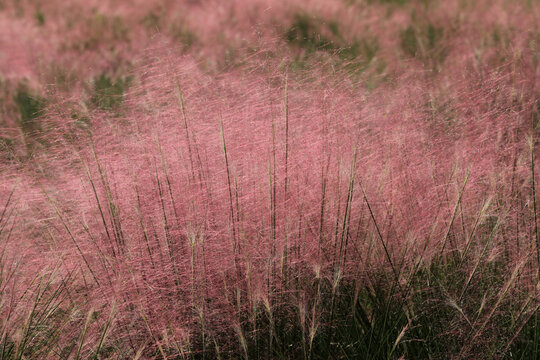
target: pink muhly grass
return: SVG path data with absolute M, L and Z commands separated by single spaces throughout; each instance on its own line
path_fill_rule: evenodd
M 488 6 L 480 0 L 469 11 L 471 19 L 460 19 L 460 5 L 453 1 L 431 9 L 416 2 L 387 12 L 392 21 L 372 31 L 382 49 L 360 74 L 349 71 L 347 60 L 337 63 L 341 49 L 315 51 L 304 72 L 295 69 L 309 50 L 288 45 L 276 55 L 288 23 L 274 26 L 275 13 L 289 20 L 310 12 L 311 26 L 323 29 L 313 39 L 331 35 L 325 21 L 341 16 L 343 27 L 359 28 L 348 8 L 338 2 L 311 1 L 286 5 L 264 0 L 245 7 L 244 1 L 185 3 L 169 6 L 192 9 L 194 18 L 185 23 L 198 31 L 192 55 L 169 44 L 173 19 L 159 11 L 160 42 L 146 35 L 141 19 L 150 5 L 115 7 L 113 3 L 75 2 L 75 9 L 97 8 L 94 17 L 64 39 L 63 61 L 92 53 L 87 64 L 100 64 L 98 53 L 114 43 L 122 59 L 138 54 L 128 73 L 135 76 L 118 109 L 86 108 L 73 115 L 77 96 L 63 100 L 59 90 L 39 115 L 42 132 L 16 135 L 24 141 L 0 166 L 0 286 L 3 303 L 0 342 L 2 356 L 46 358 L 57 352 L 76 358 L 119 356 L 140 358 L 271 357 L 288 348 L 287 321 L 298 321 L 297 353 L 310 360 L 321 346 L 332 350 L 345 311 L 375 330 L 377 308 L 363 305 L 364 297 L 381 306 L 398 304 L 408 316 L 391 341 L 390 358 L 423 314 L 410 310 L 431 300 L 414 296 L 442 289 L 442 304 L 456 311 L 465 331 L 456 335 L 463 343 L 458 352 L 463 358 L 493 348 L 487 343 L 513 296 L 519 305 L 506 350 L 537 309 L 539 251 L 536 196 L 538 108 L 537 67 L 525 36 L 516 35 L 515 47 L 502 56 L 470 26 Z M 14 51 L 0 62 L 0 71 L 15 62 L 12 72 L 34 79 L 29 52 L 9 42 Z M 412 35 L 416 50 L 387 51 L 401 34 Z M 481 26 L 497 28 L 496 19 L 507 12 L 501 3 L 486 13 Z M 363 11 L 373 23 L 388 6 L 380 2 Z M 501 271 L 504 281 L 484 290 L 484 275 Z M 228 50 L 243 60 L 242 64 L 212 62 Z M 112 78 L 124 66 L 112 60 L 105 68 Z M 259 48 L 247 46 L 237 35 L 248 32 Z M 95 40 L 96 27 L 110 30 L 105 40 Z M 126 20 L 128 34 L 118 25 L 112 13 Z M 41 347 L 39 339 L 51 333 L 51 345 Z M 479 43 L 478 48 L 460 40 L 459 34 Z M 52 327 L 48 322 L 60 324 L 57 332 L 39 332 Z M 464 278 L 459 285 L 447 280 L 456 274 Z M 418 19 L 407 33 L 413 8 Z M 229 39 L 232 49 L 225 49 L 219 36 Z M 5 116 L 10 128 L 17 126 L 17 119 Z M 194 25 L 207 15 L 206 28 Z M 262 31 L 259 37 L 251 33 L 253 25 Z M 353 299 L 351 307 L 342 303 L 347 296 Z M 238 17 L 229 24 L 226 20 L 232 12 Z M 55 2 L 47 5 L 54 9 L 64 8 Z M 376 351 L 370 338 L 366 349 Z
M 486 187 L 483 182 L 470 180 L 467 187 L 451 188 L 453 181 L 463 183 L 463 174 L 434 174 L 431 163 L 401 164 L 422 154 L 428 159 L 451 150 L 442 142 L 423 149 L 421 139 L 398 143 L 397 133 L 409 126 L 418 126 L 415 118 L 398 119 L 390 106 L 384 119 L 376 119 L 362 103 L 347 95 L 346 91 L 326 101 L 327 121 L 317 121 L 321 104 L 315 89 L 305 93 L 291 80 L 289 92 L 291 107 L 290 119 L 274 115 L 269 100 L 274 90 L 259 86 L 256 80 L 244 80 L 228 75 L 226 81 L 213 85 L 221 88 L 218 93 L 207 92 L 200 96 L 193 95 L 195 80 L 184 81 L 185 101 L 191 111 L 186 116 L 186 108 L 174 105 L 174 82 L 169 83 L 171 99 L 152 100 L 168 103 L 177 110 L 155 111 L 156 116 L 146 114 L 148 128 L 118 136 L 115 127 L 103 123 L 93 138 L 93 144 L 80 152 L 89 172 L 81 168 L 82 185 L 86 188 L 79 196 L 87 197 L 78 211 L 84 211 L 89 233 L 101 233 L 106 236 L 93 235 L 95 246 L 82 230 L 74 243 L 87 244 L 85 252 L 101 249 L 94 265 L 89 262 L 84 271 L 100 266 L 99 288 L 109 281 L 117 295 L 130 293 L 135 308 L 140 300 L 150 329 L 154 326 L 152 313 L 167 311 L 156 299 L 172 303 L 177 314 L 184 314 L 185 321 L 214 321 L 205 318 L 219 308 L 242 311 L 253 287 L 270 286 L 271 291 L 288 291 L 290 271 L 307 261 L 324 268 L 333 262 L 340 275 L 361 256 L 363 263 L 392 268 L 397 281 L 404 263 L 397 257 L 402 240 L 397 236 L 404 230 L 417 239 L 433 232 L 433 226 L 439 226 L 439 234 L 424 251 L 420 244 L 408 244 L 426 260 L 429 252 L 456 251 L 459 246 L 455 233 L 469 215 L 460 204 L 475 204 L 470 196 Z M 473 165 L 475 161 L 486 161 L 487 154 L 465 158 L 457 151 L 455 161 L 469 162 L 471 177 L 489 176 L 490 169 Z M 378 239 L 370 248 L 383 256 L 363 256 L 363 244 L 357 240 L 363 233 L 362 227 L 373 228 Z M 278 267 L 270 278 L 263 265 L 271 254 Z M 195 162 L 190 133 L 200 141 L 196 145 L 202 156 Z M 328 159 L 321 151 L 324 137 L 325 144 L 338 149 Z M 203 318 L 197 319 L 188 314 L 199 306 Z M 178 120 L 178 116 L 192 118 L 188 128 Z M 397 160 L 392 154 L 398 149 L 408 156 Z M 329 247 L 336 249 L 333 256 L 324 250 L 321 259 L 316 254 Z M 221 126 L 211 116 L 223 112 Z M 442 210 L 450 215 L 427 220 Z M 368 114 L 359 124 L 353 121 L 362 113 Z M 163 88 L 161 97 L 169 95 L 168 88 Z M 129 277 L 134 289 L 124 284 Z M 414 221 L 409 211 L 414 211 L 418 220 Z M 472 138 L 478 134 L 468 128 Z M 411 197 L 404 196 L 403 191 L 410 191 Z M 284 147 L 271 144 L 282 141 Z M 193 178 L 193 173 L 207 174 Z M 399 193 L 392 192 L 398 183 Z M 114 282 L 124 283 L 120 289 Z M 242 93 L 242 102 L 235 96 Z M 353 187 L 358 182 L 359 191 Z

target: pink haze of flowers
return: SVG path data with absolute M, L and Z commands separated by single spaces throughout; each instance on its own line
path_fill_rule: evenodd
M 481 210 L 486 218 L 497 212 L 502 230 L 532 216 L 531 154 L 538 169 L 534 122 L 538 114 L 538 50 L 531 50 L 529 29 L 535 27 L 538 10 L 515 4 L 512 14 L 503 2 L 478 1 L 464 11 L 458 1 L 443 2 L 427 12 L 419 2 L 384 15 L 385 3 L 368 6 L 358 13 L 347 8 L 342 1 L 237 1 L 209 1 L 161 2 L 103 1 L 41 2 L 41 9 L 49 17 L 40 31 L 25 18 L 16 17 L 17 6 L 8 5 L 0 14 L 0 73 L 7 82 L 23 78 L 52 98 L 40 118 L 48 140 L 35 152 L 20 144 L 8 160 L 0 162 L 0 202 L 6 209 L 1 231 L 4 267 L 13 271 L 2 284 L 5 299 L 16 299 L 37 280 L 35 275 L 55 270 L 55 285 L 68 275 L 72 282 L 66 300 L 108 314 L 115 307 L 115 339 L 143 346 L 148 333 L 184 341 L 203 313 L 210 326 L 227 328 L 245 308 L 268 301 L 270 282 L 274 292 L 286 291 L 287 273 L 306 277 L 339 267 L 343 277 L 361 278 L 374 269 L 389 271 L 400 262 L 412 267 L 419 259 L 427 264 L 440 253 L 462 250 Z M 370 68 L 355 77 L 332 63 L 332 55 L 321 54 L 301 72 L 294 67 L 294 60 L 305 50 L 285 46 L 281 34 L 298 12 L 314 13 L 321 19 L 340 19 L 345 38 L 365 30 L 378 39 L 379 50 L 373 61 L 386 63 L 382 73 Z M 53 62 L 84 79 L 102 71 L 119 71 L 134 76 L 119 113 L 89 109 L 86 121 L 73 117 L 71 110 L 90 98 L 85 81 L 77 81 L 69 91 L 51 85 Z M 396 32 L 408 26 L 410 7 L 446 30 L 444 63 L 402 55 Z M 522 228 L 509 239 L 498 232 L 488 250 L 493 258 L 505 253 L 515 263 L 535 250 L 530 241 L 531 228 Z M 76 46 L 84 39 L 92 41 L 94 28 L 80 18 L 97 13 L 123 17 L 127 35 L 106 34 L 83 52 Z M 167 24 L 182 20 L 198 38 L 187 51 L 172 40 L 166 24 L 156 31 L 146 29 L 139 20 L 152 10 Z M 487 28 L 514 28 L 504 58 L 482 38 Z M 13 300 L 1 310 L 6 323 L 21 321 L 24 305 Z M 1 131 L 12 139 L 20 138 L 14 117 L 5 116 Z M 90 328 L 86 339 L 98 338 L 105 317 Z M 235 56 L 231 63 L 220 62 L 227 50 Z

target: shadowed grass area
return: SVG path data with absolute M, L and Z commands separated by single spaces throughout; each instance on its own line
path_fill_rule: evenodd
M 275 295 L 248 308 L 246 312 L 238 314 L 237 323 L 213 328 L 211 319 L 206 319 L 205 338 L 199 331 L 201 323 L 194 323 L 193 341 L 190 345 L 191 358 L 305 359 L 350 358 L 359 359 L 444 358 L 451 354 L 459 354 L 464 358 L 484 354 L 488 358 L 515 359 L 534 359 L 539 340 L 535 325 L 538 320 L 538 304 L 524 310 L 523 304 L 527 299 L 525 293 L 500 295 L 511 274 L 501 270 L 503 262 L 489 265 L 500 268 L 495 273 L 485 270 L 478 274 L 473 291 L 460 299 L 455 294 L 467 282 L 468 274 L 450 259 L 444 258 L 427 268 L 418 269 L 400 284 L 389 282 L 392 275 L 384 272 L 369 272 L 365 279 L 342 278 L 337 284 L 326 277 L 303 276 L 298 282 L 299 287 Z M 162 349 L 165 354 L 175 354 L 176 349 Z M 481 335 L 476 330 L 481 324 L 483 328 Z M 501 315 L 493 316 L 493 308 Z M 161 355 L 158 350 L 153 356 Z
M 323 52 L 335 57 L 339 61 L 339 65 L 343 67 L 350 72 L 360 72 L 366 69 L 373 61 L 379 49 L 377 38 L 372 36 L 354 37 L 353 40 L 347 40 L 344 36 L 337 21 L 330 21 L 326 22 L 306 14 L 296 14 L 292 23 L 285 33 L 285 38 L 288 43 L 293 46 L 304 51 L 304 54 L 297 59 L 297 62 L 306 61 L 317 52 Z
M 410 25 L 400 33 L 400 42 L 402 50 L 409 56 L 415 57 L 425 61 L 431 61 L 435 64 L 438 65 L 442 64 L 447 56 L 447 49 L 441 44 L 444 34 L 444 29 L 431 23 L 419 27 L 415 25 Z
M 91 103 L 102 110 L 117 110 L 124 101 L 124 95 L 131 83 L 133 78 L 131 77 L 119 78 L 115 79 L 105 74 L 102 74 L 94 79 L 93 84 L 93 91 L 94 93 L 91 99 Z
M 20 125 L 23 131 L 28 134 L 32 134 L 41 129 L 38 119 L 41 116 L 46 104 L 45 99 L 40 96 L 35 94 L 24 84 L 20 84 L 15 91 L 14 98 L 14 102 L 20 114 Z

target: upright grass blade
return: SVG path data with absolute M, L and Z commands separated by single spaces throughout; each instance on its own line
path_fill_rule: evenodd
M 161 213 L 166 241 L 168 254 L 169 254 L 169 260 L 173 270 L 175 286 L 176 286 L 177 290 L 178 297 L 180 298 L 182 293 L 180 286 L 180 278 L 178 270 L 178 262 L 176 257 L 175 246 L 173 239 L 170 233 L 170 227 L 165 206 L 165 201 L 162 187 L 156 163 L 154 160 L 154 168 L 159 200 L 159 202 L 161 209 Z
M 109 334 L 109 331 L 116 315 L 116 304 L 117 303 L 113 302 L 109 316 L 106 321 L 102 331 L 101 330 L 101 335 L 95 351 L 95 355 L 94 359 L 99 360 L 101 359 L 100 355 L 101 349 L 102 349 L 106 339 Z
M 188 153 L 190 164 L 190 170 L 192 181 L 195 181 L 194 168 L 194 164 L 192 151 L 192 147 L 188 124 L 183 93 L 181 87 L 178 77 L 176 79 L 176 94 L 181 108 L 182 116 L 184 123 L 184 127 L 186 140 L 188 147 Z
M 490 245 L 494 235 L 499 226 L 500 222 L 499 217 L 497 221 L 497 222 L 490 233 L 482 250 L 478 257 L 478 258 L 470 274 L 461 291 L 460 295 L 458 299 L 458 302 L 460 302 L 468 288 L 470 284 L 472 279 L 476 272 L 488 249 Z
M 99 211 L 101 220 L 110 245 L 111 245 L 111 249 L 115 258 L 116 256 L 115 245 L 110 234 L 109 230 L 109 226 L 105 218 L 104 212 L 97 192 L 96 187 L 89 168 L 87 162 L 80 156 L 82 162 L 84 166 L 86 174 L 91 186 L 93 195 L 96 202 L 97 207 Z
M 161 167 L 163 172 L 165 176 L 169 198 L 173 211 L 175 218 L 176 224 L 179 230 L 181 227 L 180 222 L 180 218 L 178 214 L 177 207 L 175 199 L 175 195 L 174 197 L 168 168 L 164 157 L 162 148 L 161 143 L 158 137 L 156 135 L 156 141 L 160 158 Z
M 285 77 L 284 99 L 285 113 L 285 167 L 284 172 L 285 180 L 284 187 L 285 201 L 287 201 L 288 195 L 288 181 L 289 183 L 288 174 L 288 168 L 289 146 L 289 107 L 288 80 L 289 74 L 287 69 Z
M 120 214 L 120 210 L 115 201 L 114 200 L 110 184 L 107 175 L 102 166 L 96 151 L 95 145 L 91 136 L 90 141 L 92 153 L 97 166 L 100 177 L 101 182 L 107 199 L 107 206 L 109 213 L 110 220 L 113 228 L 113 232 L 117 246 L 118 251 L 121 255 L 124 251 L 124 247 L 125 241 Z
M 495 314 L 499 306 L 508 293 L 508 292 L 511 287 L 515 282 L 520 272 L 530 259 L 532 253 L 529 253 L 527 256 L 520 260 L 520 261 L 515 267 L 510 277 L 499 292 L 495 302 L 492 306 L 488 314 L 481 320 L 475 322 L 472 327 L 473 329 L 472 333 L 468 342 L 460 351 L 460 357 L 463 357 L 470 349 L 474 344 L 475 340 L 481 335 L 484 329 L 491 320 Z
M 230 216 L 232 228 L 233 235 L 233 239 L 235 250 L 236 248 L 236 244 L 237 238 L 236 234 L 235 215 L 233 203 L 233 197 L 232 190 L 231 177 L 228 157 L 224 131 L 222 122 L 220 119 L 220 132 L 224 157 L 227 176 L 228 190 L 229 196 Z
M 5 218 L 6 212 L 7 212 L 11 202 L 14 194 L 17 187 L 17 184 L 13 186 L 9 194 L 3 209 L 0 215 L 0 234 L 2 233 L 1 229 L 3 228 L 3 222 Z
M 350 223 L 351 213 L 354 191 L 354 183 L 356 175 L 356 168 L 357 150 L 355 149 L 352 162 L 351 163 L 349 182 L 349 187 L 347 197 L 346 204 L 341 233 L 339 256 L 341 262 L 340 266 L 345 267 L 346 263 L 347 248 L 348 244 Z
M 236 279 L 235 284 L 239 286 L 241 277 L 239 264 L 238 253 L 238 245 L 239 243 L 236 223 L 239 219 L 235 219 L 235 214 L 233 202 L 233 194 L 229 162 L 225 137 L 222 120 L 220 119 L 219 125 L 225 163 L 227 177 L 227 181 L 229 198 L 230 220 L 230 224 L 232 228 L 232 248 L 234 265 L 235 271 L 235 275 Z M 236 292 L 237 298 L 237 306 L 239 312 L 240 310 L 240 290 L 237 286 Z
M 540 239 L 538 231 L 537 208 L 536 198 L 535 181 L 534 147 L 535 143 L 534 137 L 531 137 L 529 140 L 530 158 L 531 180 L 533 207 L 534 231 L 534 236 L 535 242 L 531 242 L 531 248 L 536 247 L 536 258 L 537 269 L 540 269 Z M 538 274 L 540 270 L 537 270 Z
M 470 174 L 468 171 L 465 176 L 465 178 L 461 188 L 459 191 L 458 198 L 455 206 L 446 232 L 442 242 L 442 246 L 439 254 L 440 258 L 444 252 L 454 220 L 461 201 L 464 191 L 466 185 Z
M 51 206 L 53 208 L 72 242 L 75 246 L 79 254 L 83 260 L 86 266 L 90 272 L 94 280 L 99 287 L 101 286 L 96 275 L 78 243 L 64 218 L 54 202 L 43 189 L 43 194 L 45 195 Z
M 372 220 L 376 229 L 378 237 L 383 248 L 385 253 L 386 258 L 392 270 L 396 283 L 399 283 L 399 277 L 387 247 L 381 232 L 369 202 L 363 186 L 361 181 L 359 179 L 359 185 L 361 189 L 363 196 L 365 202 L 367 206 Z
M 460 265 L 462 264 L 468 253 L 473 239 L 476 234 L 476 231 L 481 218 L 482 218 L 489 208 L 491 204 L 492 199 L 491 197 L 489 198 L 483 202 L 481 209 L 478 214 L 473 225 L 471 232 L 467 235 L 467 239 L 465 244 L 465 248 L 461 255 Z
M 79 345 L 75 356 L 75 360 L 76 360 L 80 359 L 81 351 L 83 347 L 86 334 L 94 313 L 94 309 L 92 307 L 88 312 L 86 320 L 81 333 L 79 341 Z

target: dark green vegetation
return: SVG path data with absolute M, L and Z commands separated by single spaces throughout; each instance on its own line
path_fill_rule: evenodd
M 406 55 L 417 58 L 424 61 L 430 61 L 435 65 L 439 65 L 443 63 L 447 55 L 447 50 L 444 45 L 441 44 L 444 34 L 444 29 L 428 22 L 427 24 L 419 26 L 410 25 L 400 33 L 400 41 L 402 50 Z
M 35 94 L 24 84 L 19 84 L 19 85 L 15 92 L 14 99 L 15 104 L 20 115 L 19 122 L 21 127 L 24 132 L 30 134 L 34 133 L 40 129 L 40 125 L 38 121 L 40 114 L 41 116 L 46 104 L 45 99 L 40 96 Z
M 481 353 L 492 359 L 533 359 L 540 343 L 540 336 L 536 327 L 539 315 L 531 311 L 523 312 L 523 306 L 533 301 L 524 290 L 507 294 L 508 273 L 517 269 L 510 269 L 501 261 L 482 263 L 482 269 L 470 279 L 470 270 L 462 268 L 458 260 L 443 258 L 424 269 L 417 269 L 406 281 L 398 285 L 386 271 L 374 271 L 362 279 L 341 279 L 338 284 L 327 278 L 297 276 L 299 286 L 287 294 L 277 295 L 269 301 L 269 306 L 260 305 L 246 314 L 240 327 L 212 335 L 215 344 L 208 343 L 206 358 L 288 359 L 429 359 L 444 359 L 450 354 L 459 354 L 465 358 Z M 237 341 L 239 348 L 228 348 Z M 193 358 L 204 358 L 202 354 Z
M 122 77 L 115 79 L 105 74 L 102 74 L 95 78 L 93 84 L 93 95 L 91 99 L 91 103 L 102 110 L 117 110 L 124 100 L 124 95 L 131 83 L 133 78 L 129 76 L 124 78 Z
M 471 279 L 470 272 L 462 268 L 459 260 L 443 258 L 425 268 L 419 268 L 400 284 L 392 281 L 391 274 L 384 270 L 371 272 L 366 278 L 358 279 L 346 278 L 340 279 L 294 274 L 298 269 L 288 269 L 291 276 L 290 291 L 273 295 L 268 301 L 255 306 L 240 316 L 238 324 L 222 324 L 218 327 L 212 327 L 212 322 L 193 324 L 193 342 L 183 350 L 174 346 L 169 349 L 162 338 L 161 345 L 149 343 L 144 352 L 145 357 L 154 358 L 186 352 L 188 359 L 240 359 L 349 359 L 444 359 L 449 354 L 459 354 L 464 358 L 480 353 L 491 359 L 534 359 L 540 343 L 538 328 L 538 314 L 523 308 L 534 301 L 522 290 L 507 291 L 514 274 L 523 270 L 520 266 L 510 270 L 502 261 L 491 262 L 485 261 Z M 68 276 L 58 285 L 52 285 L 55 275 L 51 274 L 36 281 L 33 298 L 28 294 L 25 299 L 34 305 L 27 315 L 23 332 L 17 335 L 9 333 L 0 343 L 0 353 L 3 359 L 44 358 L 53 355 L 59 358 L 80 358 L 82 344 L 89 328 L 101 332 L 100 341 L 92 346 L 91 354 L 85 353 L 85 358 L 122 356 L 122 350 L 106 340 L 114 311 L 108 315 L 92 309 L 86 315 L 60 305 L 70 296 L 67 292 L 72 280 Z M 62 332 L 65 327 L 80 329 L 66 339 Z M 242 290 L 240 299 L 248 300 L 249 294 Z
M 324 52 L 339 59 L 341 65 L 350 71 L 361 71 L 371 64 L 377 53 L 379 46 L 376 38 L 368 35 L 361 37 L 356 37 L 350 40 L 344 37 L 337 21 L 330 21 L 326 22 L 306 14 L 296 14 L 292 23 L 285 33 L 285 39 L 293 47 L 303 50 L 304 54 L 299 56 L 297 60 L 304 61 L 317 52 Z

